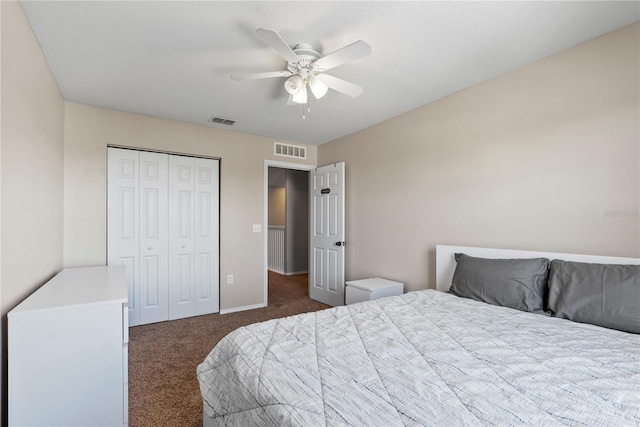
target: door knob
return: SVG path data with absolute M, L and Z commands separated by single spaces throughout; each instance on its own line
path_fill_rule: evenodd
M 335 245 L 340 247 L 341 246 L 346 246 L 346 242 L 341 242 L 339 241 L 335 243 Z
M 184 249 L 186 247 L 183 243 L 183 245 L 181 245 L 181 248 Z
M 152 247 L 150 246 L 148 246 L 148 250 L 152 250 Z

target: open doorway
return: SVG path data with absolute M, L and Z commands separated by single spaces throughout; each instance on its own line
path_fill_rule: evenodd
M 308 171 L 286 169 L 277 167 L 268 167 L 268 269 L 282 275 L 294 275 L 307 274 L 309 262 L 308 252 L 309 246 L 309 208 L 308 183 L 309 175 Z
M 309 242 L 309 172 L 314 166 L 265 161 L 265 219 L 264 223 L 265 235 L 265 303 L 273 303 L 277 301 L 270 301 L 269 287 L 280 287 L 281 292 L 277 293 L 279 299 L 288 294 L 295 295 L 304 292 L 308 297 Z
M 309 172 L 278 167 L 268 167 L 267 231 L 268 263 L 268 286 L 271 290 L 271 300 L 276 296 L 297 295 L 308 289 L 309 254 Z

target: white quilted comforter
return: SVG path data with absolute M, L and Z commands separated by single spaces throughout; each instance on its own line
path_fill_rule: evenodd
M 640 425 L 640 336 L 482 303 L 434 291 L 421 291 L 389 298 L 269 321 L 240 328 L 222 339 L 197 370 L 206 413 L 214 425 L 377 426 L 429 425 L 441 426 L 466 425 Z

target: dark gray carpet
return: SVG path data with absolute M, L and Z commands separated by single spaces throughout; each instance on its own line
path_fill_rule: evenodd
M 196 368 L 221 338 L 238 327 L 261 321 L 327 308 L 328 306 L 308 298 L 307 275 L 284 276 L 269 271 L 269 305 L 264 308 L 222 315 L 215 314 L 134 327 L 130 329 L 129 356 L 129 423 L 130 427 L 163 426 L 202 426 L 202 403 L 196 376 Z

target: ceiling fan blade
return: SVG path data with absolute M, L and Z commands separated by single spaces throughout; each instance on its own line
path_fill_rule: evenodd
M 315 77 L 323 82 L 330 88 L 336 91 L 347 95 L 352 97 L 356 97 L 360 95 L 363 91 L 362 87 L 330 75 L 324 74 L 319 74 Z
M 296 63 L 299 61 L 298 57 L 288 44 L 284 41 L 276 31 L 269 29 L 261 28 L 255 31 L 275 50 L 283 57 L 289 62 Z
M 259 73 L 255 73 L 240 75 L 231 75 L 231 79 L 239 81 L 244 80 L 250 80 L 267 78 L 282 77 L 288 77 L 292 75 L 291 71 L 283 70 L 284 71 L 263 72 Z
M 315 61 L 313 68 L 317 71 L 324 71 L 336 67 L 345 63 L 371 54 L 371 46 L 361 40 L 359 40 L 327 55 Z

